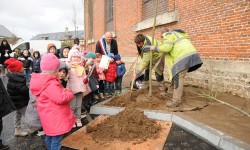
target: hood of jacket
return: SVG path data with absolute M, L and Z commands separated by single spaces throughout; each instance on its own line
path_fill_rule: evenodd
M 41 92 L 50 84 L 52 83 L 49 81 L 55 81 L 55 79 L 59 81 L 57 82 L 60 83 L 59 79 L 54 75 L 50 74 L 36 73 L 32 73 L 32 75 L 30 83 L 30 89 L 33 95 L 37 96 L 40 95 Z
M 60 58 L 68 58 L 63 56 L 63 51 L 66 47 L 67 48 L 70 50 L 70 46 L 63 46 L 62 48 L 61 46 L 60 53 Z

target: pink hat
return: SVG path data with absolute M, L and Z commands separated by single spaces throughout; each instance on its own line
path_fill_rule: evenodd
M 75 49 L 79 50 L 79 46 L 78 45 L 75 45 L 71 48 L 73 49 Z
M 72 48 L 69 53 L 69 59 L 73 56 L 80 57 L 83 55 L 76 49 L 74 49 Z
M 40 66 L 40 67 L 43 73 L 44 72 L 49 72 L 53 73 L 54 72 L 60 68 L 60 63 L 59 59 L 53 54 L 51 53 L 47 53 L 43 55 L 41 59 Z

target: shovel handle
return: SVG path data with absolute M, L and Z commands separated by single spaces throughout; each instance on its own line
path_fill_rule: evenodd
M 131 94 L 132 92 L 134 83 L 135 79 L 136 78 L 134 78 L 137 65 L 138 59 L 139 54 L 138 56 L 137 54 L 135 66 L 133 72 L 132 80 L 131 87 Z

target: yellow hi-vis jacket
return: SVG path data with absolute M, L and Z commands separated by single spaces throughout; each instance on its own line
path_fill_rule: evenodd
M 142 60 L 140 64 L 139 69 L 137 69 L 136 74 L 137 78 L 145 69 L 149 69 L 150 61 L 150 52 L 149 50 L 152 43 L 152 37 L 148 36 L 145 36 L 144 44 L 143 44 L 142 48 L 137 47 L 137 49 L 140 55 Z M 163 54 L 164 53 L 161 53 L 153 52 L 152 65 L 153 68 L 155 64 L 156 64 Z M 164 61 L 162 61 L 160 65 L 159 63 L 155 68 L 155 71 L 160 75 L 162 75 L 164 70 Z M 155 39 L 154 40 L 154 46 L 158 46 L 162 44 Z
M 165 62 L 168 67 L 169 79 L 170 81 L 180 72 L 188 68 L 188 72 L 191 72 L 199 68 L 203 63 L 196 50 L 192 43 L 188 40 L 188 36 L 185 34 L 180 32 L 172 31 L 162 34 L 163 38 L 162 45 L 159 45 L 155 47 L 155 51 L 161 53 L 169 53 L 165 55 Z

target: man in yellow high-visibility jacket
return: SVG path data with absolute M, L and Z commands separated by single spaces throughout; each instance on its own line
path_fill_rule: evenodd
M 138 78 L 145 69 L 144 80 L 144 87 L 148 87 L 149 73 L 150 56 L 150 52 L 149 49 L 152 43 L 152 37 L 141 34 L 137 34 L 134 40 L 135 43 L 137 47 L 138 53 L 141 57 L 142 60 L 139 67 L 136 71 L 136 77 L 134 78 Z M 160 95 L 161 94 L 164 94 L 166 89 L 165 85 L 164 84 L 164 78 L 163 74 L 164 68 L 164 58 L 163 53 L 153 53 L 152 64 L 152 66 L 156 69 L 154 69 L 157 82 L 159 83 L 159 88 L 161 91 Z M 154 39 L 154 45 L 156 46 L 161 45 L 161 43 Z
M 182 30 L 181 29 L 177 29 L 170 32 L 162 32 L 163 42 L 162 40 L 162 45 L 158 46 L 152 46 L 151 45 L 150 50 L 155 51 L 153 52 L 165 53 L 165 60 L 166 64 L 168 67 L 169 78 L 174 84 L 174 91 L 172 101 L 165 104 L 169 107 L 176 107 L 182 104 L 181 98 L 183 93 L 184 79 L 185 76 L 187 72 L 191 72 L 199 68 L 203 63 L 195 48 L 188 38 L 187 34 Z

